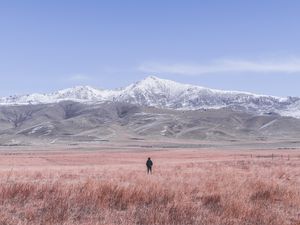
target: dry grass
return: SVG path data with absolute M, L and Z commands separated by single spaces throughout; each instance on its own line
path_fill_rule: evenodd
M 62 224 L 66 225 L 81 224 L 138 224 L 142 225 L 151 224 L 176 224 L 180 225 L 199 224 L 228 225 L 300 225 L 300 159 L 296 153 L 290 153 L 290 160 L 285 156 L 272 159 L 268 157 L 258 157 L 254 155 L 269 155 L 264 152 L 251 152 L 193 151 L 184 151 L 126 152 L 102 152 L 38 153 L 6 154 L 1 156 L 0 181 L 0 224 Z M 149 155 L 153 157 L 155 165 L 153 175 L 146 176 L 144 161 Z

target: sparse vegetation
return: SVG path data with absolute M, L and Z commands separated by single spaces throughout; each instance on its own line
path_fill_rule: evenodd
M 154 174 L 147 176 L 145 170 L 144 160 L 149 153 L 107 153 L 76 153 L 71 157 L 66 157 L 62 154 L 45 154 L 42 159 L 38 154 L 12 155 L 3 155 L 2 161 L 9 160 L 15 164 L 14 168 L 2 166 L 0 172 L 0 225 L 21 224 L 100 224 L 138 224 L 143 225 L 147 224 L 184 225 L 194 224 L 231 225 L 300 225 L 300 172 L 299 168 L 300 159 L 294 155 L 288 161 L 285 157 L 274 160 L 267 158 L 250 157 L 250 154 L 215 153 L 183 151 L 161 152 L 150 152 L 154 159 Z M 29 156 L 36 160 L 28 162 L 31 166 L 25 164 Z M 45 164 L 37 166 L 38 160 L 45 160 Z M 96 156 L 98 160 L 92 161 Z

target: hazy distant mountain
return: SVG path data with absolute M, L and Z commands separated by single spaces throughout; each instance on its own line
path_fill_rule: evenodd
M 121 89 L 111 90 L 103 90 L 97 89 L 87 86 L 80 86 L 63 90 L 49 94 L 34 94 L 19 96 L 0 97 L 0 105 L 7 105 L 42 104 L 54 103 L 68 100 L 90 104 L 94 104 L 98 102 L 119 102 L 135 104 L 143 106 L 152 106 L 160 108 L 183 110 L 212 109 L 230 108 L 237 111 L 260 114 L 264 114 L 277 113 L 284 116 L 290 116 L 300 118 L 300 98 L 296 97 L 278 97 L 263 95 L 258 95 L 245 92 L 217 90 L 188 84 L 183 84 L 168 80 L 158 78 L 153 76 L 150 76 L 145 79 Z

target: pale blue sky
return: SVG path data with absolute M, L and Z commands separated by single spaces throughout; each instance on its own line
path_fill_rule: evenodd
M 240 90 L 282 96 L 300 96 L 300 0 L 253 0 L 249 1 L 233 0 L 179 1 L 171 0 L 153 0 L 149 1 L 137 0 L 110 0 L 104 1 L 80 0 L 35 0 L 0 0 L 0 96 L 38 92 L 48 92 L 77 85 L 89 85 L 100 88 L 117 88 L 151 75 L 172 80 L 215 88 Z

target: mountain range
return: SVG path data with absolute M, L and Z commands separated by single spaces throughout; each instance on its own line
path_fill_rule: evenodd
M 107 143 L 112 146 L 116 143 L 124 142 L 129 146 L 157 146 L 162 142 L 176 146 L 180 143 L 185 143 L 184 146 L 210 146 L 218 143 L 222 145 L 243 145 L 249 143 L 265 145 L 276 142 L 276 146 L 299 146 L 300 132 L 300 99 L 296 97 L 285 97 L 285 98 L 234 91 L 222 91 L 193 85 L 183 84 L 151 76 L 124 88 L 113 90 L 101 90 L 85 86 L 80 86 L 59 91 L 49 94 L 34 94 L 19 96 L 1 97 L 0 102 L 0 146 L 62 144 L 95 143 L 93 144 Z
M 150 76 L 145 79 L 123 88 L 112 90 L 105 90 L 93 88 L 89 86 L 79 86 L 62 90 L 48 94 L 33 94 L 4 97 L 0 97 L 0 105 L 30 105 L 56 103 L 63 101 L 70 101 L 79 102 L 87 104 L 91 104 L 107 102 L 113 102 L 128 103 L 143 106 L 149 106 L 164 109 L 187 110 L 210 109 L 216 109 L 229 108 L 238 111 L 252 113 L 259 115 L 275 113 L 284 116 L 290 116 L 300 118 L 300 97 L 279 97 L 264 95 L 259 95 L 246 92 L 217 90 L 199 86 L 187 84 L 183 84 L 153 76 Z
M 184 142 L 190 145 L 194 142 L 208 143 L 213 144 L 225 142 L 232 144 L 240 144 L 244 142 L 259 142 L 265 144 L 272 142 L 287 142 L 300 145 L 300 120 L 292 117 L 283 117 L 277 114 L 255 115 L 248 113 L 235 111 L 230 109 L 180 110 L 166 109 L 116 102 L 109 102 L 90 104 L 71 101 L 63 101 L 57 103 L 9 106 L 0 106 L 0 145 L 10 146 L 23 145 L 67 144 L 90 143 L 88 144 L 131 142 L 135 145 L 147 146 L 148 141 L 152 142 L 151 146 L 158 145 L 161 140 L 170 144 L 176 142 Z

